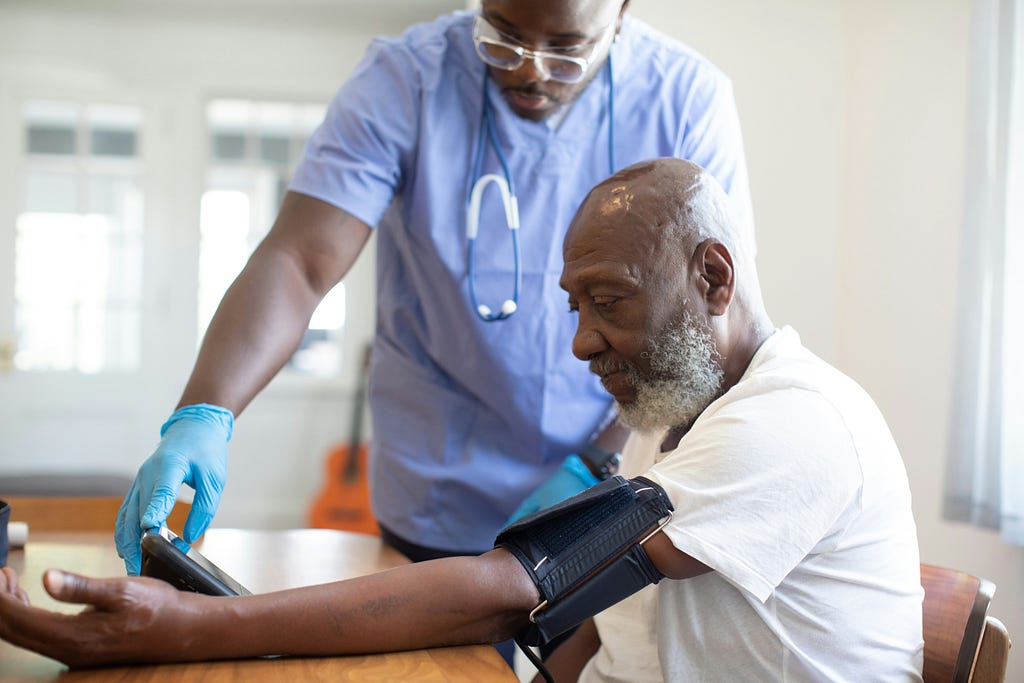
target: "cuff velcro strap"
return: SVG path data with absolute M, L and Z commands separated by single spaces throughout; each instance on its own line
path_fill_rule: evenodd
M 628 480 L 616 475 L 561 503 L 523 518 L 502 530 L 494 545 L 505 548 L 520 561 L 536 585 L 542 600 L 530 615 L 531 625 L 517 638 L 530 645 L 545 643 L 589 617 L 662 578 L 640 545 L 669 520 L 672 506 L 662 488 L 645 477 Z

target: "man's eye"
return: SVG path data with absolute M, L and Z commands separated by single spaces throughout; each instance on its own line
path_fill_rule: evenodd
M 600 308 L 607 308 L 609 307 L 618 301 L 618 297 L 602 296 L 594 297 L 593 301 L 594 305 Z

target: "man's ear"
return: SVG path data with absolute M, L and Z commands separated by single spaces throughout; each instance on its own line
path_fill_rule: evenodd
M 699 244 L 694 254 L 694 262 L 697 267 L 709 315 L 714 316 L 724 315 L 732 300 L 735 292 L 735 273 L 731 254 L 725 245 L 713 239 L 708 239 Z

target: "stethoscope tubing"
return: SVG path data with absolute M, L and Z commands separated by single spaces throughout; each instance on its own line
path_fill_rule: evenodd
M 485 67 L 482 90 L 482 106 L 480 132 L 478 138 L 477 151 L 471 178 L 475 178 L 468 198 L 466 232 L 467 236 L 467 277 L 471 305 L 480 319 L 485 322 L 493 322 L 509 318 L 518 308 L 518 301 L 521 284 L 521 253 L 519 241 L 519 220 L 518 201 L 508 163 L 497 135 L 496 126 L 487 91 L 489 75 Z M 475 291 L 475 246 L 479 228 L 480 208 L 484 190 L 492 183 L 497 186 L 501 195 L 506 217 L 506 223 L 511 233 L 513 244 L 514 268 L 514 285 L 512 298 L 503 302 L 501 309 L 495 313 L 487 306 L 479 303 Z M 608 84 L 608 140 L 609 174 L 613 174 L 615 169 L 614 150 L 614 88 L 611 55 L 609 51 L 606 61 Z M 485 148 L 488 140 L 498 157 L 504 175 L 491 174 L 480 175 Z

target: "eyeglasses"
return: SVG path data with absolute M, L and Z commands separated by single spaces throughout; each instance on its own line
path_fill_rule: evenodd
M 554 80 L 565 83 L 576 83 L 582 80 L 602 47 L 614 33 L 615 22 L 606 27 L 600 37 L 594 42 L 565 47 L 564 50 L 575 50 L 592 44 L 588 57 L 576 57 L 545 50 L 531 50 L 519 44 L 508 42 L 508 37 L 499 31 L 482 16 L 478 15 L 474 23 L 473 38 L 478 56 L 487 64 L 503 70 L 513 71 L 521 67 L 528 59 L 532 60 L 545 80 Z

